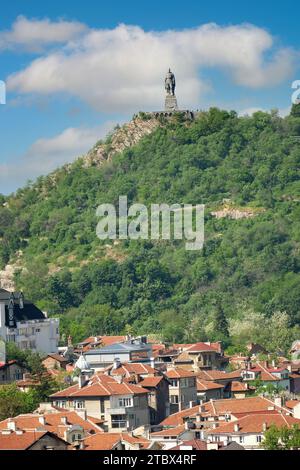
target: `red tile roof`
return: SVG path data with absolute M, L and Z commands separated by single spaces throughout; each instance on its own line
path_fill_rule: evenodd
M 81 388 L 80 389 L 78 384 L 71 386 L 64 390 L 55 393 L 50 396 L 53 398 L 72 397 L 88 397 L 107 396 L 118 395 L 131 394 L 135 395 L 148 393 L 148 391 L 140 386 L 126 383 L 119 383 L 112 377 L 102 374 L 103 375 L 97 374 L 91 377 L 87 385 L 86 385 Z
M 210 345 L 203 342 L 198 342 L 187 348 L 187 352 L 191 353 L 206 352 L 216 352 L 216 348 Z
M 184 369 L 177 368 L 173 368 L 166 371 L 165 375 L 170 379 L 183 378 L 196 377 L 194 372 L 188 371 Z
M 154 377 L 148 377 L 144 378 L 142 382 L 140 382 L 140 385 L 143 387 L 152 387 L 156 388 L 161 382 L 161 381 L 165 379 L 161 376 L 158 376 Z
M 224 388 L 224 385 L 219 384 L 211 381 L 207 381 L 199 378 L 197 378 L 197 390 L 198 392 L 202 392 L 208 390 L 220 389 Z
M 238 370 L 230 372 L 228 372 L 217 370 L 210 370 L 197 372 L 197 376 L 202 379 L 210 381 L 226 380 L 228 379 L 229 380 L 237 378 L 241 378 L 241 369 Z
M 205 403 L 201 406 L 198 405 L 173 414 L 164 419 L 160 424 L 163 426 L 176 426 L 183 423 L 185 418 L 194 417 L 198 414 L 205 416 L 218 416 L 228 414 L 232 414 L 236 416 L 247 413 L 248 414 L 264 411 L 268 412 L 269 408 L 285 410 L 284 408 L 278 407 L 270 400 L 263 397 L 258 396 L 256 397 L 239 398 L 215 400 L 211 400 Z
M 248 391 L 255 390 L 255 387 L 251 386 L 246 383 L 241 382 L 237 381 L 232 381 L 231 384 L 231 392 L 244 392 Z
M 65 430 L 71 425 L 80 425 L 87 433 L 94 432 L 100 432 L 99 428 L 93 423 L 89 419 L 85 420 L 78 415 L 75 411 L 66 411 L 62 412 L 58 412 L 46 413 L 42 415 L 36 414 L 22 414 L 13 418 L 9 418 L 0 422 L 0 430 L 4 430 L 8 428 L 8 422 L 15 422 L 17 429 L 26 430 L 31 430 L 42 429 L 53 433 L 63 438 Z M 45 424 L 42 424 L 38 419 L 43 416 L 45 420 Z M 67 418 L 67 424 L 63 424 L 63 418 Z
M 179 426 L 171 428 L 161 430 L 161 431 L 151 433 L 151 438 L 154 437 L 177 437 L 184 433 L 186 429 L 185 430 L 185 425 L 179 425 Z
M 288 400 L 285 402 L 285 406 L 290 409 L 292 409 L 296 406 L 300 404 L 300 401 L 298 400 Z
M 32 446 L 36 442 L 48 432 L 46 431 L 27 431 L 20 434 L 15 432 L 11 432 L 8 434 L 4 434 L 0 433 L 0 450 L 25 450 Z
M 193 450 L 202 451 L 206 451 L 207 449 L 207 442 L 203 440 L 197 439 L 191 439 L 193 440 L 184 441 L 179 445 L 171 448 L 168 450 L 181 450 L 181 446 L 188 446 L 193 448 Z
M 264 433 L 263 428 L 264 422 L 267 428 L 274 424 L 277 427 L 290 427 L 295 424 L 300 425 L 300 420 L 292 417 L 293 416 L 288 416 L 283 413 L 270 413 L 266 412 L 265 414 L 253 414 L 245 416 L 235 421 L 220 425 L 221 426 L 208 432 L 212 435 L 225 434 L 238 434 L 255 433 L 255 434 Z M 239 426 L 239 430 L 235 432 L 235 427 L 237 425 Z
M 140 363 L 126 363 L 115 369 L 114 370 L 111 366 L 110 369 L 110 374 L 113 375 L 120 375 L 128 377 L 132 375 L 132 374 L 141 375 L 149 375 L 157 373 L 157 371 L 149 365 Z
M 85 448 L 82 450 L 111 450 L 115 448 L 117 444 L 124 441 L 138 448 L 147 448 L 152 443 L 148 440 L 143 438 L 134 437 L 127 433 L 101 433 L 86 437 L 84 441 Z

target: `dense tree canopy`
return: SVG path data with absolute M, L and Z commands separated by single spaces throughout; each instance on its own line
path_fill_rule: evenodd
M 30 184 L 5 200 L 0 210 L 0 257 L 2 265 L 19 257 L 19 264 L 27 268 L 17 275 L 17 284 L 31 299 L 50 314 L 60 316 L 62 333 L 73 335 L 75 341 L 92 334 L 114 334 L 130 330 L 135 333 L 152 333 L 171 341 L 217 339 L 238 345 L 247 340 L 258 340 L 272 350 L 287 350 L 290 343 L 299 333 L 300 311 L 299 271 L 300 267 L 300 193 L 299 174 L 300 152 L 300 119 L 297 108 L 293 108 L 291 115 L 283 119 L 274 112 L 269 113 L 257 112 L 251 117 L 238 117 L 236 113 L 214 109 L 200 114 L 193 122 L 186 122 L 180 114 L 170 121 L 163 122 L 153 133 L 100 167 L 85 167 L 82 159 Z M 117 203 L 119 195 L 127 195 L 129 203 L 205 203 L 205 242 L 203 250 L 186 252 L 184 241 L 100 241 L 96 236 L 96 207 L 103 202 Z M 224 209 L 249 210 L 253 216 L 234 220 L 227 217 L 217 218 L 210 213 Z M 282 335 L 274 337 L 271 329 L 279 320 L 283 323 Z M 268 327 L 269 338 L 257 326 L 257 320 Z M 246 333 L 250 326 L 251 336 Z

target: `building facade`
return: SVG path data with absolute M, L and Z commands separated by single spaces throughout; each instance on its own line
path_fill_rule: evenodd
M 58 349 L 59 333 L 59 320 L 55 318 L 47 318 L 42 311 L 38 309 L 35 305 L 30 302 L 25 300 L 21 292 L 15 292 L 11 293 L 3 289 L 0 289 L 0 337 L 6 342 L 14 342 L 20 350 L 30 349 L 42 353 L 56 353 Z

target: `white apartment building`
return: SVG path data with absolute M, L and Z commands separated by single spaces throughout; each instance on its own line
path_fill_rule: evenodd
M 32 303 L 24 299 L 23 294 L 19 292 L 15 292 L 11 293 L 3 289 L 0 289 L 0 337 L 6 342 L 14 342 L 21 350 L 30 349 L 34 351 L 47 354 L 58 352 L 59 330 L 59 320 L 55 318 L 48 318 Z

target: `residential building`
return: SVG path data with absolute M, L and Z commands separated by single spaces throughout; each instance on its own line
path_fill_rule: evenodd
M 151 450 L 159 450 L 163 447 L 157 443 L 153 442 L 148 439 L 140 437 L 136 437 L 132 434 L 124 433 L 101 433 L 85 438 L 79 447 L 79 450 L 89 451 L 102 450 L 102 451 L 109 450 L 142 450 L 146 449 Z
M 60 412 L 56 410 L 56 412 L 23 414 L 17 416 L 13 418 L 9 418 L 0 422 L 0 432 L 11 431 L 17 433 L 20 431 L 40 431 L 49 432 L 72 444 L 80 441 L 85 437 L 89 435 L 101 432 L 101 428 L 96 425 L 86 414 L 74 411 L 66 411 Z
M 184 409 L 192 405 L 196 404 L 197 400 L 197 394 L 196 377 L 194 373 L 183 369 L 177 368 L 171 368 L 166 371 L 165 375 L 169 380 L 170 383 L 169 388 L 169 392 L 170 412 L 171 414 Z
M 51 403 L 55 406 L 69 410 L 78 410 L 85 411 L 90 416 L 103 420 L 103 429 L 108 432 L 116 432 L 132 430 L 140 426 L 149 426 L 148 390 L 138 385 L 133 385 L 103 374 L 98 373 L 92 377 L 86 379 L 82 374 L 79 378 L 79 383 L 56 393 L 50 396 Z
M 244 381 L 260 380 L 264 385 L 271 384 L 277 387 L 290 392 L 290 383 L 289 372 L 288 368 L 284 367 L 278 367 L 274 366 L 270 367 L 267 362 L 262 363 L 258 362 L 253 365 L 251 362 L 249 362 L 247 368 L 241 371 L 241 375 Z
M 59 337 L 59 320 L 55 318 L 48 318 L 32 303 L 24 299 L 22 292 L 9 292 L 0 288 L 0 338 L 7 342 L 14 342 L 21 350 L 28 349 L 43 353 L 57 353 Z
M 121 343 L 115 343 L 106 347 L 91 349 L 84 353 L 84 357 L 90 368 L 96 371 L 101 371 L 114 364 L 115 359 L 118 359 L 121 363 L 134 362 L 140 362 L 149 363 L 152 356 L 152 347 L 150 343 L 147 343 L 147 337 L 142 337 L 140 338 L 134 339 Z
M 0 451 L 6 450 L 9 451 L 16 451 L 39 450 L 37 451 L 46 450 L 56 451 L 59 450 L 68 450 L 70 444 L 63 439 L 52 433 L 48 431 L 32 430 L 23 431 L 23 430 L 14 431 L 10 430 L 5 430 L 0 432 Z
M 264 439 L 264 435 L 271 425 L 278 427 L 290 427 L 294 425 L 300 425 L 300 420 L 288 415 L 281 413 L 267 413 L 255 414 L 251 414 L 244 416 L 233 422 L 225 423 L 214 429 L 208 431 L 206 438 L 223 442 L 235 442 L 242 445 L 246 449 L 251 450 L 260 448 Z
M 185 368 L 189 370 L 199 371 L 204 369 L 222 369 L 227 365 L 229 358 L 224 357 L 221 347 L 220 343 L 209 343 L 200 342 L 190 345 L 182 345 L 183 351 L 174 361 L 175 366 L 180 366 L 181 368 Z
M 151 441 L 159 443 L 162 446 L 163 450 L 168 450 L 181 443 L 185 441 L 190 440 L 194 438 L 194 433 L 189 427 L 187 423 L 183 425 L 168 429 L 164 429 L 160 431 L 151 433 L 150 437 Z
M 77 352 L 85 352 L 91 349 L 92 349 L 109 346 L 109 345 L 117 343 L 124 342 L 128 340 L 127 336 L 121 335 L 117 336 L 92 336 L 87 338 L 79 343 L 78 344 L 76 349 L 74 350 Z
M 281 405 L 283 405 L 281 400 L 276 400 L 276 402 L 261 396 L 256 396 L 238 399 L 231 399 L 211 400 L 208 402 L 181 411 L 170 415 L 159 424 L 163 427 L 175 427 L 188 421 L 192 423 L 201 423 L 202 429 L 211 428 L 226 422 L 234 421 L 243 416 L 251 414 L 268 413 L 272 412 L 275 413 L 280 412 L 289 414 L 291 410 Z M 201 435 L 197 437 L 201 438 Z
M 0 363 L 0 384 L 6 384 L 17 381 L 18 380 L 22 378 L 24 373 L 26 372 L 26 369 L 22 366 L 15 360 L 11 360 L 5 363 Z
M 242 381 L 241 370 L 231 371 L 233 372 L 227 372 L 219 370 L 202 370 L 196 373 L 197 376 L 200 380 L 218 384 L 223 385 L 222 395 L 223 396 L 219 398 L 231 398 L 231 383 L 234 381 Z M 211 396 L 208 398 L 216 398 L 218 397 Z
M 199 403 L 208 401 L 211 399 L 219 399 L 223 398 L 224 385 L 211 381 L 207 381 L 197 377 L 196 381 L 197 389 L 197 398 L 199 402 Z
M 66 370 L 66 367 L 69 361 L 63 356 L 59 354 L 53 353 L 52 354 L 48 354 L 47 356 L 42 362 L 45 368 L 49 370 L 57 369 L 57 370 L 61 369 Z
M 148 390 L 148 403 L 150 415 L 150 424 L 154 425 L 159 423 L 168 416 L 170 412 L 169 393 L 169 381 L 163 376 L 148 376 L 143 379 L 140 384 L 144 389 Z
M 233 380 L 230 384 L 230 394 L 232 398 L 236 398 L 238 399 L 245 398 L 248 396 L 252 395 L 255 391 L 256 387 L 252 386 L 246 382 L 234 381 Z

